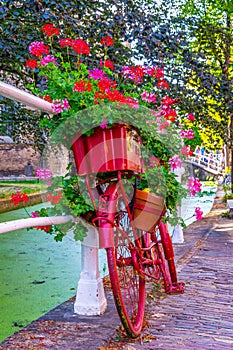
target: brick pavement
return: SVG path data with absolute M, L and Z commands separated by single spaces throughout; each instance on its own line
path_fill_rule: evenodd
M 11 337 L 7 338 L 0 346 L 0 350 L 17 349 L 78 349 L 82 350 L 117 349 L 134 350 L 132 349 L 159 350 L 171 349 L 192 350 L 233 349 L 233 324 L 232 320 L 233 308 L 233 298 L 232 294 L 233 286 L 233 251 L 232 247 L 233 239 L 233 221 L 220 216 L 225 206 L 218 206 L 218 198 L 211 213 L 200 222 L 195 222 L 185 230 L 185 244 L 175 245 L 176 259 L 179 279 L 186 282 L 186 289 L 184 294 L 164 296 L 161 292 L 156 302 L 148 295 L 146 310 L 146 324 L 140 338 L 133 340 L 124 335 L 119 326 L 120 324 L 110 291 L 107 291 L 108 309 L 103 316 L 88 317 L 73 315 L 73 301 L 71 300 L 61 305 Z

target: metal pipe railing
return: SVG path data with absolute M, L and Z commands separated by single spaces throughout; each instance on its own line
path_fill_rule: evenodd
M 25 228 L 31 228 L 37 226 L 43 226 L 52 225 L 63 224 L 73 220 L 73 216 L 67 215 L 69 216 L 57 216 L 33 218 L 29 218 L 16 220 L 0 223 L 0 234 L 17 230 Z
M 52 108 L 52 104 L 32 94 L 22 90 L 4 82 L 0 81 L 0 95 L 1 95 L 12 100 L 14 100 L 22 103 L 26 105 L 27 106 L 32 107 L 38 110 L 39 110 L 53 114 Z

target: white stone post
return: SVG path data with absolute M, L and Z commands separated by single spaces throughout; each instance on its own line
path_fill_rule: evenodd
M 181 243 L 185 242 L 184 241 L 183 229 L 181 225 L 180 226 L 179 224 L 174 227 L 171 227 L 170 225 L 170 230 L 169 230 L 171 234 L 172 239 L 172 243 L 176 244 Z M 181 168 L 176 168 L 174 171 L 178 178 L 178 181 L 181 182 L 182 175 L 184 174 L 185 170 L 182 166 Z M 177 214 L 180 218 L 181 216 L 181 207 L 178 206 L 177 209 Z
M 98 239 L 98 233 L 96 228 L 88 224 L 88 234 L 81 246 L 81 256 L 82 262 L 80 279 L 78 283 L 76 299 L 74 306 L 74 313 L 81 315 L 98 315 L 103 314 L 106 310 L 107 306 L 107 302 L 104 291 L 102 278 L 100 276 L 98 265 L 98 248 L 99 244 Z
M 184 243 L 184 238 L 183 229 L 181 225 L 177 225 L 174 227 L 172 227 L 172 233 L 171 231 L 172 239 L 172 243 L 176 244 L 180 243 Z M 177 207 L 177 212 L 178 216 L 181 216 L 181 207 Z

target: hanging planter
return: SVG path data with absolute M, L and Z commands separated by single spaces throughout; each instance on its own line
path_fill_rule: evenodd
M 164 210 L 165 203 L 164 198 L 160 197 L 148 192 L 140 190 L 136 190 L 134 205 L 133 215 L 135 227 L 144 231 L 150 232 L 154 230 L 155 226 L 157 225 Z

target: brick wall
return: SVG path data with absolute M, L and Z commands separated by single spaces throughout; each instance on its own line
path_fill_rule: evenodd
M 0 144 L 0 176 L 11 176 L 30 175 L 25 172 L 25 168 L 30 160 L 30 162 L 33 168 L 35 170 L 40 167 L 48 167 L 52 171 L 53 175 L 61 175 L 66 173 L 66 168 L 69 162 L 69 153 L 66 148 L 62 147 L 52 151 L 47 151 L 42 157 L 39 152 L 36 152 L 33 147 L 23 144 L 4 143 Z
M 25 167 L 28 163 L 29 160 L 35 170 L 41 165 L 41 158 L 40 154 L 33 149 L 34 148 L 24 144 L 19 144 L 5 143 L 0 145 L 0 176 L 8 176 L 12 175 L 16 176 L 25 175 Z

